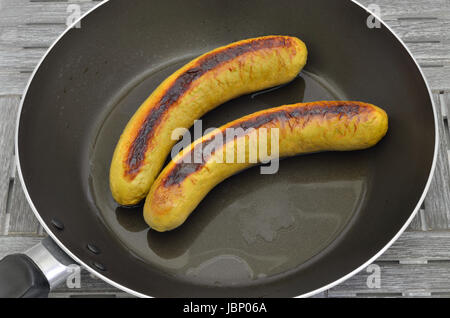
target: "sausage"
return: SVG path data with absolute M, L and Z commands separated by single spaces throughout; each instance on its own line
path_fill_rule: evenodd
M 188 128 L 201 116 L 224 102 L 239 96 L 286 83 L 294 79 L 306 64 L 307 50 L 305 44 L 297 38 L 286 36 L 267 36 L 237 42 L 214 50 L 195 59 L 187 64 L 165 80 L 159 86 L 138 109 L 126 126 L 115 149 L 110 168 L 110 189 L 115 200 L 122 205 L 134 205 L 144 199 L 176 140 L 170 139 L 174 128 Z
M 209 191 L 225 179 L 246 168 L 270 158 L 272 154 L 265 155 L 258 154 L 257 162 L 250 162 L 251 134 L 258 134 L 257 146 L 271 148 L 270 129 L 278 128 L 279 157 L 283 157 L 323 151 L 348 151 L 369 148 L 378 143 L 386 133 L 388 128 L 388 117 L 385 111 L 376 106 L 362 102 L 342 101 L 319 101 L 321 102 L 303 103 L 283 106 L 262 111 L 243 117 L 225 125 L 198 139 L 175 157 L 171 161 L 160 174 L 152 186 L 144 204 L 144 218 L 150 227 L 159 232 L 171 230 L 181 225 Z M 237 145 L 244 140 L 245 137 L 245 161 L 230 163 L 225 160 L 227 151 L 237 151 Z M 210 153 L 205 152 L 201 160 L 189 161 L 200 148 L 206 149 L 209 144 L 219 137 L 225 142 Z M 237 137 L 227 138 L 226 133 L 228 128 L 242 128 L 245 132 Z M 267 137 L 259 138 L 264 127 Z

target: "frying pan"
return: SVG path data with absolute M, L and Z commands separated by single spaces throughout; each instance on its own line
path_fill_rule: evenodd
M 206 0 L 126 1 L 117 0 L 103 3 L 82 18 L 80 28 L 68 29 L 51 48 L 34 73 L 23 98 L 17 127 L 16 154 L 20 179 L 29 202 L 38 219 L 57 246 L 47 241 L 23 255 L 8 256 L 0 264 L 0 293 L 4 295 L 41 296 L 64 279 L 65 267 L 70 261 L 64 254 L 110 284 L 138 296 L 249 297 L 310 296 L 333 286 L 364 268 L 391 245 L 405 229 L 422 203 L 435 166 L 438 136 L 432 99 L 422 73 L 407 49 L 383 22 L 379 28 L 368 27 L 369 12 L 355 2 L 327 0 L 306 1 L 278 0 L 214 1 Z M 124 126 L 140 104 L 162 80 L 189 60 L 209 50 L 234 41 L 269 34 L 296 35 L 307 44 L 309 51 L 308 67 L 291 83 L 276 89 L 234 99 L 203 117 L 203 128 L 216 127 L 236 118 L 265 108 L 302 101 L 341 99 L 366 101 L 383 107 L 391 117 L 389 134 L 374 148 L 358 152 L 314 154 L 282 160 L 277 175 L 260 175 L 257 167 L 245 171 L 223 182 L 208 195 L 185 224 L 175 231 L 160 234 L 148 229 L 142 219 L 142 206 L 127 210 L 114 203 L 108 188 L 108 170 L 114 147 Z

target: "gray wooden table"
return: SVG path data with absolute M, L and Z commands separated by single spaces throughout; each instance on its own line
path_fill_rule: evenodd
M 432 89 L 438 111 L 441 140 L 436 174 L 422 209 L 408 229 L 394 245 L 370 267 L 338 286 L 319 295 L 321 297 L 405 297 L 416 296 L 449 297 L 450 292 L 450 175 L 449 154 L 450 134 L 447 117 L 450 105 L 450 0 L 362 0 L 361 4 L 378 6 L 382 18 L 405 42 L 419 62 Z M 14 165 L 13 137 L 18 106 L 25 86 L 35 66 L 51 44 L 79 12 L 83 13 L 100 2 L 92 0 L 0 0 L 0 259 L 7 254 L 23 251 L 40 241 L 46 235 L 28 205 L 21 188 Z M 128 295 L 91 276 L 84 271 L 81 278 L 81 288 L 70 288 L 63 286 L 51 293 L 51 297 L 68 297 L 91 296 L 124 297 Z

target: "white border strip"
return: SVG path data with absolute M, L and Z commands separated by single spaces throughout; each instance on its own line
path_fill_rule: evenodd
M 26 197 L 29 204 L 37 219 L 52 239 L 57 243 L 60 248 L 68 254 L 71 258 L 93 274 L 109 284 L 123 291 L 138 297 L 152 297 L 127 288 L 113 281 L 99 273 L 82 261 L 60 242 L 43 220 L 39 214 L 32 201 L 24 181 L 21 169 L 18 148 L 18 137 L 20 118 L 25 98 L 32 81 L 39 68 L 49 53 L 65 34 L 86 16 L 110 0 L 105 0 L 100 3 L 84 14 L 61 34 L 55 41 L 41 59 L 32 74 L 24 91 L 19 108 L 16 127 L 15 142 L 15 157 L 19 178 Z M 375 16 L 395 37 L 399 41 L 415 63 L 425 83 L 429 93 L 433 109 L 435 124 L 435 145 L 433 161 L 429 176 L 423 193 L 420 199 L 410 217 L 396 235 L 375 255 L 361 266 L 339 279 L 325 286 L 305 294 L 298 296 L 302 298 L 309 297 L 327 290 L 339 284 L 353 276 L 375 261 L 379 257 L 396 241 L 409 225 L 419 210 L 424 200 L 430 186 L 433 175 L 436 167 L 439 141 L 438 122 L 436 108 L 431 90 L 420 67 L 410 51 L 404 43 L 384 21 L 380 18 Z M 369 10 L 355 0 L 350 0 L 369 13 L 373 15 Z

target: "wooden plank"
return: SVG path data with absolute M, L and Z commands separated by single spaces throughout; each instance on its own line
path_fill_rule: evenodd
M 446 115 L 446 119 L 448 119 L 448 114 L 450 114 L 450 93 L 445 93 L 442 95 L 441 93 L 441 103 L 443 111 Z
M 425 214 L 425 212 L 424 208 L 421 208 L 410 224 L 407 229 L 407 231 L 423 231 L 427 230 L 427 227 L 424 214 Z
M 18 253 L 22 253 L 40 242 L 43 238 L 35 237 L 26 236 L 28 237 L 3 236 L 0 236 L 0 260 L 7 255 Z
M 422 264 L 398 264 L 386 262 L 378 262 L 374 265 L 379 267 L 379 272 L 380 284 L 378 289 L 373 282 L 374 273 L 373 268 L 369 271 L 364 270 L 358 274 L 339 285 L 329 290 L 328 293 L 329 297 L 381 295 L 416 296 L 426 295 L 430 296 L 434 293 L 439 294 L 450 294 L 449 285 L 450 287 L 450 262 L 441 262 Z
M 10 96 L 8 97 L 0 97 L 0 104 L 2 115 L 0 118 L 1 123 L 0 128 L 0 230 L 0 234 L 37 234 L 42 232 L 41 228 L 30 208 L 25 197 L 15 170 L 13 158 L 16 116 L 20 101 L 20 96 Z
M 359 0 L 358 2 L 365 6 L 366 8 L 373 4 L 378 5 L 381 9 L 381 18 L 386 21 L 399 18 L 408 19 L 423 19 L 448 18 L 450 15 L 450 4 L 448 0 L 435 0 L 431 1 L 415 0 Z
M 61 1 L 63 2 L 31 2 L 27 0 L 3 0 L 2 10 L 0 12 L 0 26 L 13 26 L 19 24 L 40 24 L 45 21 L 46 24 L 50 23 L 61 24 L 67 24 L 73 11 L 70 11 L 69 5 L 79 5 L 81 15 L 100 3 L 97 1 L 92 1 L 88 0 L 73 2 Z
M 413 232 L 404 232 L 401 236 L 376 262 L 385 261 L 400 261 L 404 262 L 411 261 L 417 262 L 426 261 L 450 261 L 450 232 L 444 231 L 430 231 L 426 232 L 418 231 Z
M 26 86 L 33 71 L 22 72 L 16 71 L 4 71 L 0 70 L 0 96 L 11 95 L 22 95 L 24 92 Z
M 446 60 L 450 58 L 450 40 L 440 41 L 431 41 L 411 40 L 406 40 L 405 44 L 411 52 L 416 59 L 421 59 L 442 60 Z M 445 63 L 440 64 L 446 64 Z
M 425 294 L 429 296 L 433 294 L 440 295 L 450 295 L 450 276 L 447 272 L 450 268 L 450 231 L 430 231 L 428 232 L 405 232 L 374 264 L 380 268 L 380 288 L 375 288 L 367 283 L 374 273 L 374 269 L 362 271 L 353 277 L 328 291 L 329 297 L 356 296 L 417 296 Z
M 427 42 L 439 40 L 439 41 L 448 40 L 450 37 L 450 17 L 439 19 L 400 19 L 390 20 L 386 22 L 395 32 L 395 33 L 405 41 L 425 41 Z
M 0 235 L 7 233 L 7 228 L 9 216 L 7 213 L 9 203 L 8 196 L 10 192 L 12 175 L 11 171 L 13 167 L 12 163 L 14 148 L 15 123 L 16 113 L 20 100 L 20 96 L 7 96 L 3 97 L 0 97 L 0 110 L 2 115 L 0 117 Z
M 26 49 L 21 47 L 16 47 L 0 46 L 0 69 L 3 70 L 14 71 L 18 72 L 23 71 L 32 71 L 36 66 L 43 56 L 48 49 L 44 47 L 45 48 L 30 48 Z
M 425 215 L 426 223 L 430 229 L 437 230 L 448 229 L 450 225 L 450 171 L 448 153 L 450 136 L 447 128 L 446 130 L 441 108 L 441 100 L 439 95 L 434 95 L 435 99 L 436 107 L 438 118 L 438 125 L 440 137 L 439 152 L 438 154 L 436 170 L 428 193 L 424 203 L 426 212 Z
M 28 203 L 16 173 L 16 177 L 13 186 L 9 200 L 9 225 L 8 234 L 13 235 L 38 235 L 43 232 L 41 226 L 35 217 L 33 212 L 30 207 Z
M 450 59 L 436 59 L 417 59 L 419 63 L 427 81 L 434 93 L 437 93 L 443 91 L 450 91 Z
M 49 47 L 67 27 L 65 24 L 36 24 L 32 25 L 26 24 L 18 24 L 13 26 L 8 26 L 0 28 L 0 46 L 13 47 Z

